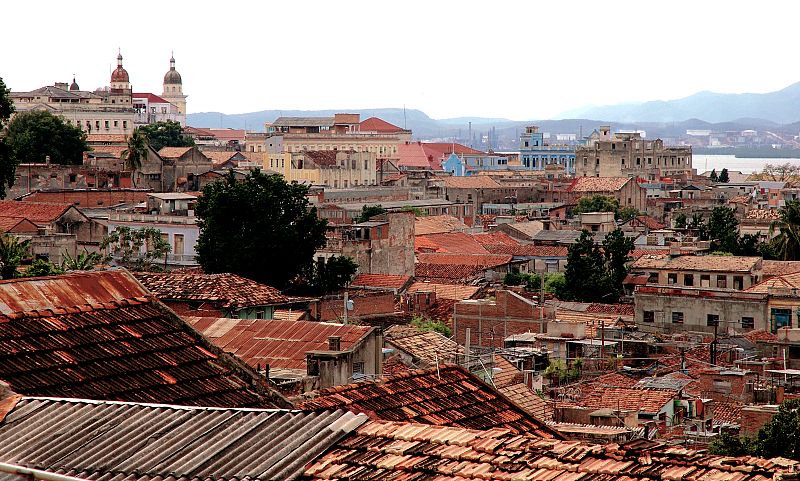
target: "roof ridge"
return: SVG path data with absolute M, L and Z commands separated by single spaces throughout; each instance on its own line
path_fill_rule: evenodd
M 17 311 L 0 315 L 0 322 L 5 321 L 24 319 L 50 317 L 71 314 L 76 314 L 82 312 L 89 312 L 103 310 L 107 310 L 153 303 L 153 299 L 141 296 L 137 297 L 116 300 L 98 303 L 91 303 L 59 308 L 51 308 L 39 310 L 21 311 Z

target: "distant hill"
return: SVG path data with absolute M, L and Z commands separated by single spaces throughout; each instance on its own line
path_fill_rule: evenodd
M 677 122 L 689 119 L 701 119 L 708 122 L 726 122 L 735 119 L 764 119 L 780 124 L 800 121 L 800 112 L 797 107 L 800 103 L 800 81 L 779 91 L 761 94 L 746 93 L 742 94 L 724 94 L 705 91 L 681 99 L 666 101 L 651 101 L 642 103 L 587 107 L 562 113 L 559 118 L 589 118 L 606 119 L 616 122 Z

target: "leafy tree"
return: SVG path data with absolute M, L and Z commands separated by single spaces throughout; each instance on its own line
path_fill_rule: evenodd
M 138 128 L 146 138 L 148 143 L 154 150 L 158 151 L 164 147 L 187 147 L 195 145 L 194 140 L 189 136 L 184 134 L 180 123 L 170 120 L 166 120 L 143 126 Z
M 719 179 L 715 169 L 712 169 L 709 178 L 712 182 L 718 182 Z
M 800 460 L 800 399 L 792 399 L 782 402 L 776 414 L 758 431 L 755 442 L 758 455 L 766 458 L 783 457 Z
M 559 299 L 589 302 L 617 302 L 623 292 L 622 283 L 627 273 L 626 263 L 628 258 L 628 254 L 633 250 L 633 242 L 630 238 L 626 238 L 620 229 L 615 229 L 604 239 L 602 248 L 596 245 L 591 234 L 587 230 L 583 230 L 580 237 L 569 249 L 563 285 L 559 280 L 555 294 Z
M 783 164 L 766 164 L 760 174 L 759 174 L 750 177 L 756 180 L 787 181 L 794 179 L 800 175 L 800 166 L 787 162 Z
M 771 237 L 777 230 L 778 234 L 771 240 L 771 246 L 776 257 L 782 260 L 800 260 L 800 201 L 796 200 L 790 200 L 782 207 L 778 211 L 779 218 L 771 223 L 769 230 Z
M 722 432 L 716 439 L 710 443 L 708 450 L 710 454 L 739 457 L 747 455 L 755 451 L 754 446 L 751 439 L 741 436 L 736 436 L 726 432 Z
M 674 218 L 673 220 L 673 224 L 676 229 L 685 229 L 687 226 L 687 218 L 685 214 L 683 213 L 678 213 Z
M 368 221 L 371 217 L 389 212 L 379 204 L 377 205 L 364 205 L 360 214 L 354 221 L 355 223 L 359 223 Z
M 83 153 L 91 149 L 86 142 L 86 134 L 79 128 L 66 122 L 63 118 L 46 111 L 28 111 L 16 115 L 9 123 L 7 128 L 6 141 L 17 164 L 23 162 L 44 163 L 48 156 L 51 163 L 57 164 L 78 165 L 83 162 Z
M 617 210 L 616 214 L 616 218 L 624 222 L 632 219 L 642 214 L 638 210 L 631 206 L 627 206 L 621 208 Z
M 14 106 L 10 96 L 10 89 L 7 88 L 1 76 L 0 79 L 0 199 L 5 198 L 6 187 L 11 188 L 15 179 L 15 172 L 19 162 L 12 154 L 11 148 L 6 140 L 6 125 L 10 117 L 14 112 Z
M 326 294 L 340 290 L 351 282 L 357 270 L 358 266 L 350 257 L 342 256 L 333 256 L 324 261 L 320 260 L 310 265 L 303 281 L 303 285 L 299 287 L 302 290 L 309 291 L 319 295 Z
M 162 260 L 166 261 L 166 256 L 171 250 L 169 243 L 162 238 L 161 230 L 150 227 L 138 229 L 125 226 L 119 226 L 102 240 L 100 246 L 104 250 L 108 250 L 108 260 L 136 271 L 150 271 L 159 269 L 158 262 Z
M 58 275 L 62 274 L 66 271 L 61 267 L 43 259 L 35 259 L 29 267 L 22 273 L 21 277 L 38 277 Z
M 30 240 L 26 240 L 21 242 L 14 236 L 6 234 L 0 234 L 0 276 L 4 279 L 11 279 L 17 276 L 17 267 L 21 264 L 22 260 L 28 257 L 28 251 L 30 244 Z
M 708 223 L 708 236 L 714 243 L 719 250 L 734 253 L 738 251 L 738 227 L 739 223 L 735 215 L 734 209 L 723 206 L 717 206 L 711 212 Z
M 412 212 L 414 213 L 416 217 L 422 217 L 426 216 L 426 214 L 424 210 L 420 208 L 411 206 L 404 206 L 398 211 L 403 212 Z
M 92 270 L 99 264 L 102 262 L 102 256 L 97 253 L 86 251 L 73 258 L 68 252 L 64 252 L 64 257 L 61 266 L 65 271 L 69 271 Z
M 127 141 L 127 147 L 122 153 L 125 159 L 125 165 L 132 173 L 140 169 L 142 165 L 142 161 L 146 159 L 148 154 L 148 141 L 147 137 L 142 130 L 143 127 L 137 127 Z
M 697 236 L 702 240 L 708 240 L 709 236 L 708 229 L 700 213 L 694 213 L 691 218 L 687 224 L 687 229 L 694 231 Z
M 437 332 L 447 337 L 452 337 L 452 330 L 447 324 L 440 320 L 435 320 L 420 316 L 416 316 L 412 318 L 411 325 L 420 330 L 426 332 L 432 331 Z
M 231 170 L 224 178 L 205 186 L 196 206 L 196 212 L 200 233 L 197 245 L 198 260 L 205 271 L 211 273 L 230 272 L 280 288 L 284 287 L 293 279 L 304 272 L 312 261 L 314 253 L 326 243 L 325 231 L 327 222 L 317 217 L 316 208 L 310 207 L 307 197 L 308 187 L 295 183 L 288 183 L 280 176 L 266 174 L 257 169 L 248 174 L 244 180 L 237 180 Z
M 562 273 L 550 273 L 545 275 L 545 286 L 544 288 L 546 293 L 556 294 L 559 290 L 563 290 L 566 283 L 565 275 Z
M 609 196 L 595 195 L 593 196 L 586 196 L 580 198 L 577 205 L 573 210 L 573 214 L 578 214 L 590 212 L 617 212 L 619 209 L 619 202 L 616 198 Z
M 728 170 L 727 168 L 723 168 L 719 175 L 718 180 L 718 182 L 723 183 L 728 183 L 729 181 L 729 175 Z

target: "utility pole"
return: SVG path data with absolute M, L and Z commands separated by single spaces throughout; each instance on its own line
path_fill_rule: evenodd
M 345 289 L 343 297 L 344 302 L 343 303 L 344 311 L 343 320 L 345 325 L 349 324 L 348 323 L 348 293 Z

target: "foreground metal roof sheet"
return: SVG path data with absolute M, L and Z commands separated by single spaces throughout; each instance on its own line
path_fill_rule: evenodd
M 0 460 L 20 465 L 92 480 L 147 481 L 207 479 L 222 480 L 291 480 L 296 478 L 306 465 L 366 421 L 366 416 L 342 411 L 327 411 L 316 413 L 280 410 L 202 408 L 147 404 L 43 398 L 22 398 L 0 424 Z

